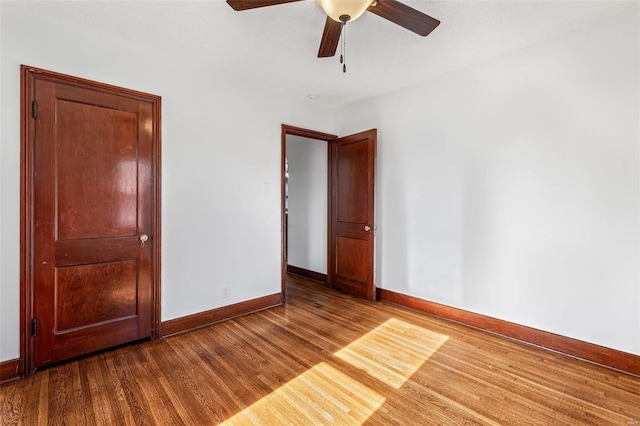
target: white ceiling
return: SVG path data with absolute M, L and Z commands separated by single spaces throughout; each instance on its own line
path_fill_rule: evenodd
M 304 99 L 310 94 L 318 94 L 317 101 L 332 106 L 389 92 L 490 58 L 634 9 L 638 10 L 639 0 L 625 1 L 445 1 L 405 0 L 406 4 L 440 20 L 442 24 L 426 39 L 368 12 L 347 27 L 347 73 L 343 74 L 337 58 L 316 58 L 325 18 L 316 1 L 311 0 L 239 12 L 234 11 L 222 0 L 205 1 L 77 1 L 17 2 L 22 10 L 68 25 L 81 27 L 102 36 L 123 40 L 174 58 L 178 61 L 190 61 L 211 69 L 212 78 L 232 75 L 252 86 L 258 85 L 281 96 Z

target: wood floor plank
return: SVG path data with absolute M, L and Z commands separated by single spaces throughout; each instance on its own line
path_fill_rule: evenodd
M 384 302 L 364 302 L 304 279 L 290 276 L 287 304 L 172 337 L 125 346 L 43 369 L 27 378 L 0 385 L 0 420 L 2 425 L 205 425 L 214 424 L 237 425 L 351 425 L 417 425 L 438 424 L 473 425 L 568 424 L 640 426 L 640 378 L 609 369 Z

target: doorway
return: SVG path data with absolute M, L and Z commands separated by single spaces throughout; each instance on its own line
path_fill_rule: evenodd
M 299 220 L 288 216 L 288 183 L 287 142 L 307 144 L 304 155 L 319 156 L 325 147 L 309 150 L 309 145 L 321 141 L 327 142 L 326 180 L 326 252 L 326 283 L 331 287 L 368 300 L 375 300 L 376 294 L 374 279 L 374 249 L 375 233 L 374 214 L 375 174 L 377 130 L 374 129 L 340 138 L 332 135 L 285 125 L 282 125 L 282 194 L 282 218 L 282 287 L 283 301 L 286 301 L 286 275 L 288 270 L 319 281 L 325 281 L 325 275 L 292 265 L 287 261 L 295 256 L 289 256 L 289 244 L 298 242 L 289 238 L 289 220 Z M 303 245 L 296 248 L 304 253 L 295 254 L 297 261 L 306 261 L 308 265 L 312 264 L 304 252 L 309 241 L 309 234 L 313 233 L 317 241 L 317 230 L 301 229 L 299 234 L 304 236 Z M 307 210 L 302 226 L 311 226 L 322 227 L 322 225 L 309 225 L 309 205 L 299 210 Z M 308 184 L 300 192 L 310 191 Z M 308 170 L 317 165 L 307 165 Z
M 285 181 L 286 190 L 285 209 L 287 228 L 287 272 L 303 276 L 327 284 L 328 234 L 328 142 L 296 136 L 287 135 L 287 151 Z
M 286 301 L 286 273 L 291 272 L 319 281 L 327 283 L 327 275 L 329 210 L 328 184 L 329 174 L 329 143 L 338 136 L 282 124 L 282 195 L 282 289 L 283 301 Z M 312 166 L 313 170 L 309 170 L 303 162 L 313 161 L 314 159 L 322 161 L 321 165 L 316 164 Z M 292 156 L 292 162 L 288 163 L 288 156 Z M 323 246 L 326 253 L 319 253 Z M 289 171 L 294 178 L 289 180 Z M 317 180 L 324 179 L 324 185 Z M 326 167 L 324 174 L 320 169 Z M 323 195 L 325 200 L 319 200 Z M 293 205 L 288 204 L 291 199 Z M 317 210 L 323 207 L 324 211 Z M 293 187 L 289 186 L 292 181 Z M 309 229 L 304 227 L 314 227 Z

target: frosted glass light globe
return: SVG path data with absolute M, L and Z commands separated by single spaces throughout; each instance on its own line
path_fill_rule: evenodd
M 353 21 L 361 16 L 370 5 L 373 0 L 317 0 L 319 5 L 330 18 L 338 22 L 342 22 L 340 18 L 341 16 L 346 15 L 350 17 L 349 22 Z

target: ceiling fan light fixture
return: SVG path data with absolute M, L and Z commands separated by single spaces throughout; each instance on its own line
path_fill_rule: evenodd
M 353 21 L 360 17 L 371 4 L 373 0 L 316 0 L 328 17 L 334 20 L 334 21 L 344 23 Z

